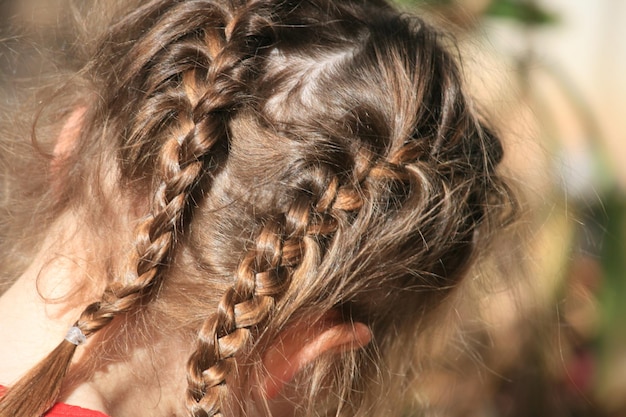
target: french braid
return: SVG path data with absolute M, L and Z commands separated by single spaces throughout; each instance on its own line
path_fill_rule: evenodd
M 149 97 L 140 113 L 151 115 L 140 121 L 129 142 L 134 143 L 133 136 L 144 137 L 164 129 L 164 118 L 176 119 L 179 127 L 170 129 L 172 133 L 162 146 L 158 175 L 160 179 L 152 204 L 152 213 L 138 225 L 136 236 L 136 252 L 130 264 L 135 266 L 126 276 L 126 282 L 106 288 L 103 300 L 88 307 L 77 324 L 86 335 L 96 332 L 118 315 L 129 311 L 137 306 L 141 300 L 154 294 L 163 278 L 162 269 L 166 266 L 189 203 L 190 195 L 202 176 L 209 179 L 220 167 L 212 153 L 219 146 L 227 150 L 227 121 L 245 99 L 241 93 L 251 69 L 257 67 L 258 50 L 271 41 L 263 21 L 263 11 L 258 7 L 250 14 L 237 10 L 234 17 L 214 2 L 196 2 L 199 8 L 186 8 L 182 14 L 175 7 L 164 16 L 163 33 L 182 34 L 176 30 L 179 23 L 203 13 L 205 19 L 215 16 L 235 19 L 223 24 L 223 28 L 230 27 L 231 33 L 206 33 L 204 40 L 208 46 L 207 51 L 219 51 L 212 59 L 200 46 L 183 42 L 157 52 L 162 56 L 157 65 L 167 68 L 181 61 L 183 74 L 154 71 L 158 76 L 148 79 L 148 85 L 154 86 L 146 91 Z M 196 83 L 197 75 L 188 72 L 198 67 L 198 61 L 188 63 L 183 57 L 201 58 L 210 63 L 202 91 Z M 170 91 L 162 85 L 179 75 L 184 87 Z M 154 40 L 148 35 L 146 42 L 151 46 Z M 157 108 L 156 117 L 154 112 L 144 111 L 151 108 Z M 202 186 L 206 188 L 211 185 L 205 180 Z M 162 40 L 160 31 L 153 35 Z M 133 71 L 140 72 L 146 69 L 139 67 Z M 189 70 L 186 64 L 193 64 Z
M 149 96 L 140 114 L 150 114 L 139 122 L 129 141 L 134 142 L 133 136 L 144 137 L 164 128 L 164 119 L 171 118 L 176 120 L 180 126 L 169 129 L 172 133 L 162 145 L 159 167 L 157 171 L 159 180 L 152 204 L 152 212 L 138 225 L 136 233 L 136 251 L 130 263 L 132 269 L 125 275 L 125 282 L 113 285 L 106 289 L 103 300 L 89 306 L 77 324 L 87 336 L 107 325 L 116 315 L 130 311 L 143 299 L 158 291 L 163 269 L 168 263 L 178 230 L 182 227 L 183 216 L 189 204 L 189 197 L 202 175 L 211 178 L 218 166 L 212 153 L 219 144 L 225 149 L 227 141 L 226 122 L 227 114 L 234 111 L 238 105 L 240 86 L 238 81 L 245 76 L 245 67 L 254 56 L 262 40 L 258 37 L 254 43 L 239 34 L 243 22 L 234 26 L 231 39 L 212 60 L 207 74 L 206 89 L 200 94 L 190 75 L 175 73 L 148 78 L 148 84 L 155 87 L 146 91 Z M 180 33 L 171 29 L 177 27 L 178 20 L 183 21 L 201 11 L 206 12 L 207 5 L 212 6 L 209 10 L 214 11 L 215 6 L 209 2 L 197 2 L 202 8 L 185 9 L 185 13 L 178 13 L 176 6 L 165 16 L 164 33 Z M 181 62 L 180 56 L 199 53 L 200 48 L 176 43 L 159 54 L 165 56 L 158 61 L 168 67 L 173 62 Z M 167 80 L 181 75 L 182 81 L 192 84 L 183 89 L 186 94 L 181 94 L 178 88 L 173 92 L 163 87 Z M 148 35 L 146 42 L 151 45 L 154 41 Z M 157 108 L 156 112 L 144 111 L 150 108 Z M 138 67 L 135 71 L 142 72 L 145 67 Z M 204 56 L 205 61 L 209 61 L 209 56 Z M 213 49 L 215 39 L 210 42 Z M 188 70 L 183 64 L 182 71 Z
M 192 416 L 213 416 L 222 415 L 221 402 L 228 393 L 225 386 L 226 378 L 232 371 L 234 357 L 245 349 L 265 323 L 277 302 L 286 292 L 293 278 L 302 286 L 307 277 L 314 273 L 324 254 L 326 242 L 332 238 L 345 212 L 358 210 L 363 203 L 358 192 L 348 187 L 340 186 L 338 176 L 327 166 L 313 166 L 298 171 L 298 177 L 290 187 L 294 194 L 286 212 L 264 220 L 253 247 L 245 254 L 235 274 L 233 286 L 226 291 L 219 304 L 217 311 L 206 320 L 199 334 L 195 350 L 188 362 L 188 398 Z

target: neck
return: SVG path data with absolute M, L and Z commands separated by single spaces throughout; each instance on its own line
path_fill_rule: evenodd
M 86 271 L 88 266 L 85 256 L 70 248 L 78 246 L 70 239 L 47 239 L 31 264 L 4 294 L 0 298 L 0 385 L 9 386 L 45 357 L 62 341 L 68 329 L 78 318 L 84 306 L 95 299 L 100 289 L 96 282 L 83 277 L 94 276 Z M 106 412 L 95 390 L 87 384 L 76 389 L 68 398 L 69 403 Z M 55 251 L 55 247 L 65 247 L 65 252 Z
M 70 218 L 65 227 L 55 228 L 48 236 L 63 236 L 47 239 L 29 267 L 0 298 L 0 385 L 10 386 L 54 349 L 63 339 L 67 331 L 76 321 L 85 307 L 100 298 L 108 279 L 103 267 L 93 260 L 89 247 L 85 242 L 94 241 L 66 226 L 79 223 Z M 71 383 L 63 389 L 63 396 L 60 401 L 120 417 L 146 414 L 157 417 L 174 415 L 184 395 L 185 379 L 182 366 L 188 353 L 184 347 L 179 351 L 171 350 L 173 334 L 164 342 L 151 339 L 149 345 L 130 347 L 125 343 L 124 354 L 117 357 L 111 356 L 116 348 L 108 349 L 102 345 L 104 339 L 113 346 L 116 341 L 113 332 L 106 336 L 99 333 L 77 349 L 72 369 L 77 370 Z

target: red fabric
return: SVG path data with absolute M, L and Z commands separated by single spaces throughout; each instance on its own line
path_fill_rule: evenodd
M 43 416 L 48 417 L 110 417 L 98 411 L 91 410 L 76 406 L 59 403 L 57 403 Z M 3 395 L 7 388 L 0 386 L 0 396 Z
M 56 403 L 45 415 L 45 417 L 108 417 L 108 416 L 98 411 L 91 410 L 76 406 L 69 405 L 60 403 Z

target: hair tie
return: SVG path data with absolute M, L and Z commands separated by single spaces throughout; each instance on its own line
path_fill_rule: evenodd
M 81 345 L 85 343 L 87 339 L 86 337 L 80 328 L 76 326 L 72 326 L 68 331 L 65 337 L 65 340 L 77 346 Z

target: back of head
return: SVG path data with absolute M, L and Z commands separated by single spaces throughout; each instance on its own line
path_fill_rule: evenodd
M 417 18 L 402 15 L 380 0 L 245 1 L 241 0 L 159 0 L 140 6 L 111 28 L 84 74 L 90 85 L 71 106 L 80 110 L 80 137 L 55 170 L 64 179 L 54 198 L 58 214 L 75 209 L 97 236 L 117 236 L 100 244 L 109 279 L 101 301 L 88 306 L 76 324 L 87 337 L 111 326 L 126 334 L 135 332 L 149 339 L 163 333 L 189 350 L 187 404 L 192 416 L 252 412 L 247 389 L 264 378 L 263 357 L 291 329 L 326 321 L 367 325 L 373 340 L 366 346 L 318 356 L 291 379 L 301 415 L 398 415 L 403 411 L 401 398 L 419 355 L 411 349 L 417 333 L 437 323 L 438 306 L 463 277 L 489 224 L 508 195 L 494 169 L 503 156 L 500 141 L 483 126 L 465 98 L 456 64 L 442 45 L 440 35 Z M 121 257 L 113 247 L 133 248 Z M 114 333 L 105 342 L 120 344 Z M 105 225 L 98 221 L 104 215 L 112 220 Z

